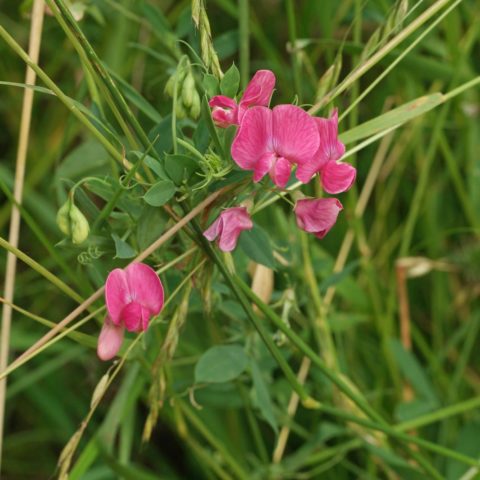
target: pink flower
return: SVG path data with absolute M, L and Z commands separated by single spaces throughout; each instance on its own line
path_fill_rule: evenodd
M 336 194 L 346 191 L 352 186 L 356 176 L 356 169 L 349 164 L 336 162 L 341 158 L 345 152 L 345 146 L 338 138 L 338 114 L 336 109 L 329 119 L 315 117 L 315 119 L 320 137 L 320 144 L 317 151 L 311 160 L 300 165 L 296 173 L 297 178 L 304 183 L 308 183 L 315 173 L 320 173 L 321 182 L 324 189 L 327 193 Z
M 243 230 L 251 230 L 253 227 L 253 223 L 245 207 L 233 207 L 223 211 L 219 216 L 203 234 L 209 241 L 212 241 L 219 237 L 218 244 L 220 249 L 225 252 L 229 252 L 235 249 L 239 236 Z
M 303 230 L 316 236 L 321 239 L 326 235 L 336 222 L 339 212 L 344 208 L 337 198 L 323 198 L 321 199 L 302 199 L 297 201 L 294 210 L 296 217 L 298 227 Z
M 283 189 L 288 181 L 294 164 L 302 165 L 310 161 L 315 154 L 320 144 L 319 133 L 314 119 L 299 107 L 292 105 L 278 105 L 271 110 L 265 107 L 252 107 L 245 114 L 241 125 L 231 147 L 231 153 L 234 160 L 242 169 L 254 171 L 254 181 L 258 182 L 268 173 L 275 185 Z
M 212 117 L 215 123 L 218 127 L 225 128 L 231 125 L 239 125 L 247 109 L 253 106 L 268 106 L 275 84 L 275 77 L 272 71 L 266 70 L 258 70 L 248 85 L 238 105 L 233 99 L 220 95 L 212 97 L 209 104 L 212 109 Z
M 100 359 L 104 361 L 107 361 L 115 357 L 122 345 L 124 337 L 124 327 L 113 324 L 108 315 L 105 318 L 103 326 L 99 336 L 97 348 L 97 354 Z
M 113 358 L 120 348 L 123 339 L 124 329 L 133 332 L 139 332 L 147 329 L 151 317 L 159 314 L 163 307 L 164 301 L 164 291 L 161 281 L 153 269 L 146 264 L 138 263 L 132 263 L 124 269 L 114 269 L 108 276 L 105 286 L 105 299 L 108 314 L 99 337 L 97 352 L 99 357 L 103 360 L 107 360 Z

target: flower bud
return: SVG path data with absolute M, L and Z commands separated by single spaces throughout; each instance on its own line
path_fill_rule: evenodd
M 178 119 L 182 119 L 187 117 L 187 113 L 183 106 L 181 102 L 177 102 L 175 110 L 176 116 Z
M 194 92 L 196 93 L 195 85 L 195 81 L 193 76 L 191 72 L 188 72 L 183 83 L 182 90 L 182 98 L 183 102 L 186 107 L 191 107 L 193 103 Z
M 73 204 L 70 210 L 71 230 L 72 243 L 76 244 L 80 244 L 84 242 L 88 238 L 89 232 L 89 224 L 86 218 L 80 210 Z
M 176 75 L 172 75 L 168 80 L 165 86 L 165 88 L 164 90 L 167 95 L 171 97 L 173 97 L 174 91 L 174 87 Z
M 59 210 L 56 218 L 56 222 L 61 232 L 70 237 L 71 231 L 70 224 L 69 213 L 72 203 L 71 203 L 70 198 Z
M 199 95 L 197 91 L 193 89 L 193 95 L 192 104 L 190 108 L 190 115 L 192 119 L 196 119 L 199 117 L 201 110 L 201 100 Z
M 59 209 L 56 220 L 59 228 L 65 235 L 70 236 L 73 243 L 76 244 L 81 244 L 88 238 L 89 232 L 89 224 L 86 218 L 83 214 L 69 198 L 66 203 Z

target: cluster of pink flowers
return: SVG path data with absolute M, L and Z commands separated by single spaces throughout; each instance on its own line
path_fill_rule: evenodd
M 225 128 L 231 125 L 237 125 L 238 129 L 231 148 L 232 158 L 241 169 L 253 171 L 253 182 L 259 182 L 268 174 L 275 185 L 282 190 L 286 186 L 294 169 L 296 177 L 301 183 L 309 183 L 314 176 L 318 174 L 323 190 L 329 194 L 336 194 L 347 191 L 352 185 L 356 176 L 356 169 L 350 164 L 339 162 L 345 152 L 345 148 L 338 138 L 338 117 L 336 109 L 330 118 L 313 117 L 299 107 L 291 104 L 268 107 L 275 85 L 275 76 L 270 70 L 260 70 L 252 78 L 239 102 L 224 96 L 215 96 L 210 101 L 213 120 L 218 127 Z M 334 225 L 343 206 L 337 198 L 305 198 L 297 201 L 294 209 L 298 227 L 322 239 Z M 229 251 L 234 249 L 241 231 L 253 228 L 253 224 L 245 207 L 234 207 L 223 211 L 220 216 L 204 233 L 205 237 L 211 241 L 218 237 L 220 250 Z
M 231 148 L 232 157 L 240 168 L 253 171 L 253 182 L 259 182 L 268 174 L 275 185 L 282 190 L 287 185 L 293 170 L 299 182 L 308 183 L 317 174 L 325 193 L 336 194 L 349 190 L 355 179 L 356 171 L 352 165 L 338 162 L 345 153 L 345 148 L 338 138 L 338 116 L 335 110 L 330 118 L 314 118 L 296 105 L 278 105 L 272 109 L 268 108 L 275 84 L 275 75 L 269 70 L 260 70 L 255 74 L 238 103 L 234 99 L 223 96 L 215 96 L 210 101 L 214 123 L 221 128 L 237 125 L 238 129 Z M 105 297 L 107 313 L 99 338 L 97 352 L 100 359 L 108 361 L 117 355 L 123 342 L 125 329 L 131 332 L 140 332 L 146 330 L 152 317 L 159 314 L 164 304 L 164 291 L 160 279 L 152 268 L 142 263 L 132 263 L 124 269 L 114 269 L 108 276 L 105 287 Z M 343 206 L 337 198 L 304 198 L 297 200 L 294 209 L 298 227 L 322 239 L 333 226 Z M 219 249 L 226 252 L 235 250 L 241 231 L 253 229 L 253 223 L 245 206 L 226 208 L 203 234 L 210 241 L 218 240 Z

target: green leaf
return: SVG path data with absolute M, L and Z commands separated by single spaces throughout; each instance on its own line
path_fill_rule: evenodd
M 162 116 L 158 112 L 142 95 L 129 84 L 125 81 L 111 69 L 104 64 L 104 66 L 107 70 L 112 76 L 118 84 L 120 89 L 126 98 L 136 107 L 151 120 L 156 123 L 158 123 L 162 120 Z
M 115 258 L 124 259 L 132 258 L 136 256 L 136 252 L 128 243 L 123 240 L 116 234 L 112 232 L 112 237 L 115 243 L 116 253 Z
M 175 184 L 169 180 L 161 180 L 153 185 L 147 192 L 144 197 L 145 202 L 152 206 L 157 207 L 163 205 L 171 199 L 175 193 L 176 189 Z
M 262 228 L 257 225 L 255 225 L 252 230 L 242 232 L 239 241 L 239 245 L 248 257 L 254 261 L 270 268 L 275 268 L 275 260 L 274 260 L 272 247 L 267 233 Z
M 339 135 L 340 140 L 346 144 L 352 143 L 361 139 L 366 138 L 393 127 L 398 127 L 422 114 L 423 114 L 436 107 L 444 102 L 444 96 L 440 93 L 435 93 L 430 95 L 420 97 L 397 108 L 377 117 Z
M 144 250 L 163 233 L 166 222 L 166 213 L 161 209 L 155 208 L 148 205 L 145 205 L 138 222 L 137 229 L 137 241 L 140 250 Z
M 208 97 L 212 97 L 218 94 L 219 90 L 219 86 L 217 78 L 213 75 L 208 73 L 204 75 L 202 84 L 205 91 Z
M 197 169 L 198 165 L 196 161 L 190 157 L 186 155 L 176 154 L 172 155 L 168 153 L 165 157 L 165 170 L 170 179 L 177 185 L 181 185 L 183 181 L 187 181 Z
M 222 345 L 220 346 L 215 346 L 206 351 L 200 358 L 195 367 L 195 383 L 221 383 L 230 381 L 238 377 L 245 369 L 249 360 L 242 347 L 238 345 Z
M 438 403 L 432 401 L 428 399 L 415 399 L 415 400 L 403 403 L 398 404 L 395 409 L 395 418 L 400 422 L 408 421 L 425 414 L 434 410 Z
M 344 269 L 339 272 L 336 272 L 330 275 L 323 280 L 320 285 L 320 289 L 323 293 L 331 286 L 339 284 L 343 280 L 349 276 L 360 264 L 360 260 L 354 260 L 347 265 Z
M 227 71 L 221 80 L 220 85 L 221 94 L 231 98 L 234 98 L 237 94 L 240 82 L 240 75 L 238 70 L 234 63 Z
M 172 134 L 172 124 L 171 115 L 169 114 L 163 118 L 161 122 L 160 122 L 149 132 L 148 137 L 149 141 L 153 143 L 155 149 L 160 156 L 162 156 L 172 150 L 173 143 Z
M 480 425 L 477 420 L 476 420 L 463 426 L 458 435 L 455 447 L 455 451 L 464 455 L 474 458 L 478 458 L 480 455 L 480 444 L 478 440 L 480 437 Z M 447 459 L 446 478 L 449 480 L 453 480 L 460 479 L 465 474 L 469 467 L 463 463 L 453 459 Z M 478 473 L 477 475 L 469 478 L 478 479 Z
M 433 386 L 430 380 L 420 364 L 412 352 L 405 350 L 401 343 L 396 339 L 390 339 L 389 346 L 398 365 L 406 379 L 410 382 L 418 395 L 424 399 L 430 401 L 433 407 L 438 406 L 439 402 Z
M 254 405 L 259 409 L 262 415 L 272 428 L 278 436 L 278 425 L 274 413 L 273 406 L 268 388 L 261 371 L 257 364 L 251 360 L 250 367 L 253 383 L 251 394 Z
M 135 151 L 130 151 L 127 158 L 135 157 L 135 162 L 143 158 L 143 163 L 159 177 L 162 179 L 169 180 L 160 161 L 147 154 L 146 156 L 143 152 Z

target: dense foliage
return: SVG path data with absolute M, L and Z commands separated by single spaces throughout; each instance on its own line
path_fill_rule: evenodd
M 160 479 L 475 478 L 480 470 L 480 387 L 478 358 L 480 255 L 478 244 L 480 229 L 480 20 L 477 0 L 396 1 L 376 0 L 192 0 L 47 0 L 38 64 L 27 57 L 35 0 L 0 5 L 0 220 L 1 272 L 6 272 L 8 250 L 19 258 L 16 275 L 4 280 L 15 282 L 14 302 L 1 301 L 14 309 L 10 336 L 3 322 L 2 349 L 7 341 L 10 365 L 1 375 L 7 379 L 1 474 L 4 479 Z M 271 106 L 287 103 L 297 117 L 262 139 L 277 163 L 284 156 L 293 173 L 286 182 L 267 169 L 256 184 L 257 165 L 247 168 L 236 146 L 258 134 L 210 101 L 220 94 L 229 114 L 247 98 L 246 88 L 256 71 L 272 71 L 276 80 Z M 339 157 L 355 167 L 341 189 L 318 176 L 300 183 L 298 152 L 312 140 L 309 133 L 287 154 L 297 135 L 284 139 L 309 115 L 332 119 L 338 110 Z M 110 272 L 126 283 L 131 261 L 148 263 L 158 273 L 161 283 L 147 266 L 128 289 L 136 300 L 134 318 L 117 314 L 112 349 L 96 350 L 106 313 L 103 288 Z M 18 149 L 28 150 L 18 248 L 9 239 Z M 297 205 L 306 199 L 329 199 L 336 208 L 334 220 L 307 229 Z M 24 95 L 35 91 L 30 132 L 20 140 Z M 269 118 L 265 98 L 245 107 Z M 36 86 L 25 84 L 25 61 L 37 72 Z M 233 238 L 222 237 L 231 221 L 237 230 Z

